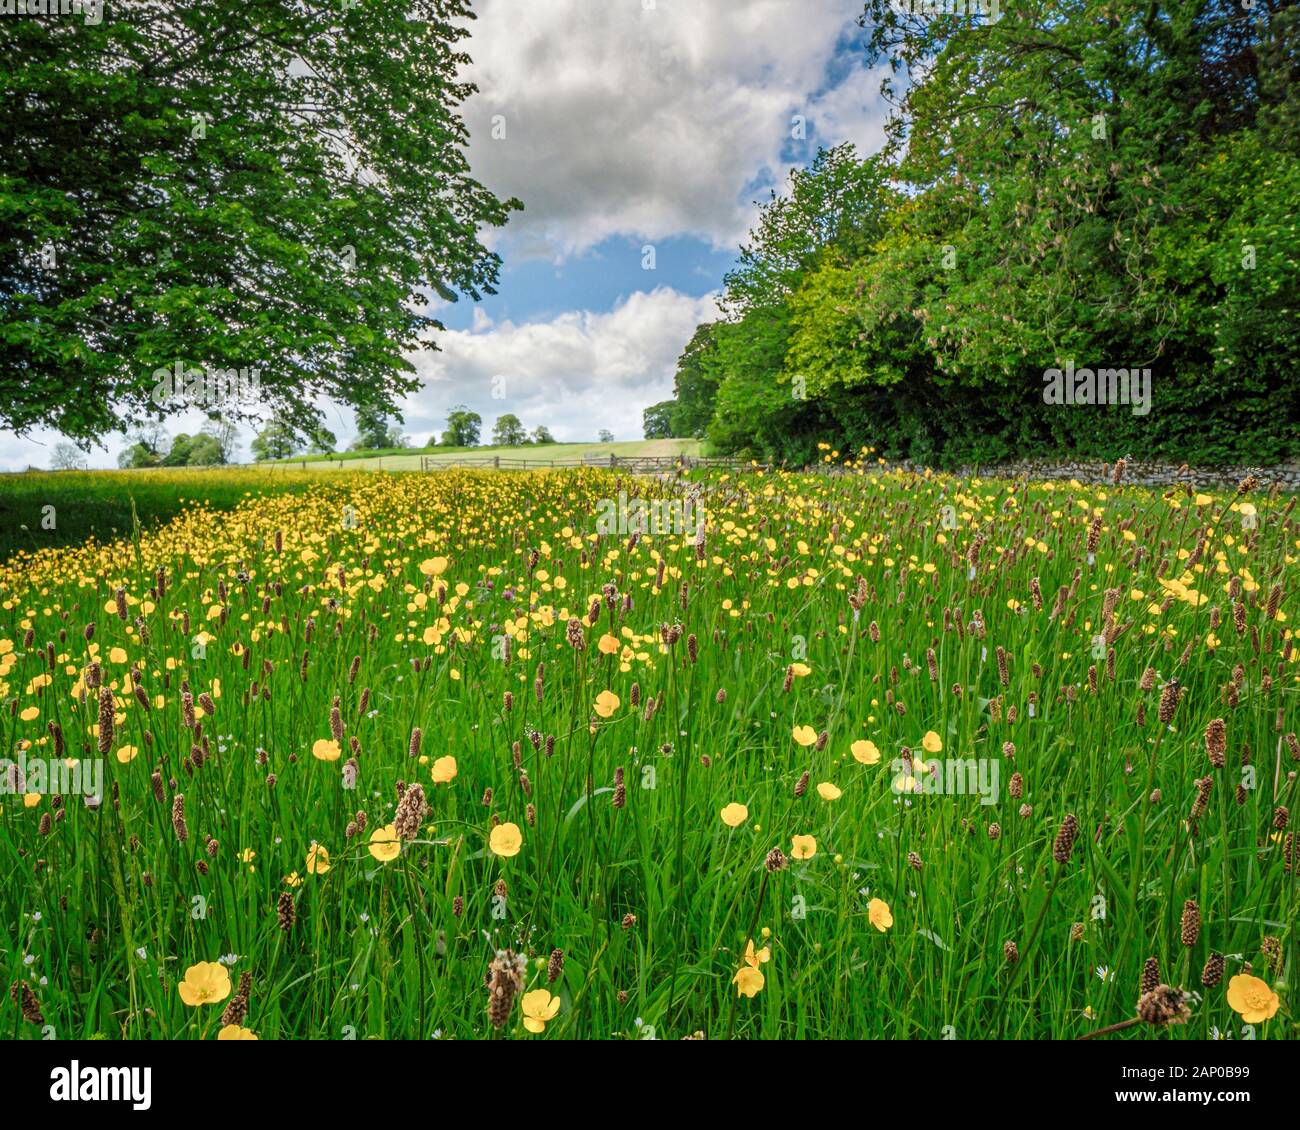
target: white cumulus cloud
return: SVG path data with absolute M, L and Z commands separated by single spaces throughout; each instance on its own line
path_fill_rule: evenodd
M 779 155 L 791 136 L 793 115 L 802 115 L 823 145 L 851 139 L 865 153 L 880 146 L 885 111 L 878 98 L 879 76 L 858 67 L 818 96 L 839 40 L 863 9 L 859 0 L 598 0 L 482 0 L 466 47 L 474 62 L 468 74 L 481 90 L 464 107 L 472 135 L 470 158 L 475 175 L 498 194 L 519 196 L 527 210 L 513 215 L 503 237 L 513 255 L 556 257 L 578 253 L 615 234 L 654 240 L 677 234 L 697 235 L 722 248 L 736 245 L 754 219 L 751 186 L 764 175 L 779 184 L 787 171 Z
M 528 430 L 545 424 L 559 440 L 591 440 L 605 427 L 621 439 L 641 439 L 641 410 L 671 396 L 677 359 L 698 323 L 718 318 L 715 296 L 691 297 L 666 287 L 622 297 L 609 312 L 569 311 L 547 321 L 490 324 L 483 320 L 476 329 L 448 332 L 439 338 L 440 352 L 422 354 L 412 359 L 424 380 L 423 390 L 403 403 L 404 430 L 418 444 L 444 429 L 446 411 L 461 402 L 483 416 L 485 442 L 498 415 L 516 414 Z

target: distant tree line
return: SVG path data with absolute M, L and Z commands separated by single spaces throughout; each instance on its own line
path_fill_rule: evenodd
M 194 436 L 183 432 L 170 437 L 160 424 L 149 425 L 138 429 L 130 435 L 128 447 L 119 453 L 118 465 L 123 468 L 198 466 L 221 465 L 232 461 L 236 452 L 237 432 L 235 425 L 229 421 L 211 420 Z
M 213 419 L 194 436 L 184 433 L 171 437 L 159 423 L 137 428 L 128 435 L 128 446 L 119 453 L 118 465 L 127 468 L 217 465 L 236 461 L 237 432 L 234 423 Z M 332 431 L 317 423 L 304 434 L 287 416 L 277 414 L 264 424 L 251 441 L 250 450 L 255 462 L 285 460 L 304 455 L 332 455 L 338 450 L 338 439 Z M 412 446 L 390 413 L 366 408 L 356 413 L 358 433 L 348 447 L 348 451 L 393 451 Z M 458 404 L 449 411 L 446 431 L 430 437 L 427 447 L 479 447 L 483 423 L 480 415 Z M 540 425 L 528 431 L 515 413 L 499 415 L 490 438 L 493 446 L 549 445 L 557 442 L 547 426 Z M 83 451 L 65 440 L 55 445 L 51 457 L 51 469 L 83 469 L 88 465 Z M 599 434 L 600 442 L 614 442 L 613 433 L 603 428 Z
M 263 426 L 251 443 L 253 458 L 258 461 L 286 459 L 303 454 L 330 454 L 337 450 L 337 438 L 327 429 L 318 426 L 304 438 L 289 419 L 277 415 Z M 357 435 L 348 446 L 349 451 L 392 451 L 411 447 L 410 438 L 403 433 L 394 415 L 379 409 L 363 408 L 356 412 Z M 463 405 L 456 405 L 448 412 L 446 430 L 430 437 L 426 446 L 463 448 L 480 446 L 483 426 L 482 416 Z M 540 425 L 528 431 L 516 414 L 506 413 L 497 418 L 491 437 L 493 446 L 547 445 L 557 442 L 547 426 Z M 611 432 L 601 431 L 601 441 L 614 440 Z

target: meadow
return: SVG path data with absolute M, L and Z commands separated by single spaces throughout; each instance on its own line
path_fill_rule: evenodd
M 21 1038 L 294 1039 L 1294 1038 L 1297 888 L 1293 829 L 1297 764 L 1296 501 L 1246 480 L 1235 494 L 1060 483 L 985 481 L 891 471 L 866 452 L 849 460 L 826 452 L 827 472 L 632 478 L 606 470 L 317 475 L 288 493 L 231 479 L 231 506 L 185 502 L 167 520 L 114 540 L 19 552 L 0 568 L 0 732 L 9 755 L 0 807 L 5 1035 Z M 690 499 L 699 526 L 608 529 L 597 520 L 621 491 L 634 500 Z
M 668 438 L 651 440 L 584 443 L 556 443 L 507 446 L 486 444 L 474 447 L 451 447 L 444 445 L 419 448 L 398 448 L 372 452 L 362 451 L 303 456 L 265 463 L 267 469 L 304 470 L 383 470 L 392 471 L 421 470 L 423 463 L 435 468 L 451 467 L 464 460 L 502 459 L 547 462 L 591 459 L 598 460 L 611 454 L 626 458 L 642 456 L 670 457 L 700 454 L 703 444 L 697 439 Z
M 317 481 L 316 474 L 288 470 L 271 477 L 262 468 L 231 468 L 217 470 L 160 468 L 108 472 L 97 471 L 23 472 L 0 475 L 0 561 L 20 552 L 33 553 L 48 547 L 63 547 L 93 540 L 103 543 L 130 538 L 137 526 L 147 531 L 174 518 L 195 505 L 226 510 L 253 496 L 278 491 L 294 492 L 304 490 Z

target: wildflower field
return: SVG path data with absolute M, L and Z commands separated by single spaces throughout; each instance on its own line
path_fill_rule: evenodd
M 832 474 L 757 473 L 666 481 L 605 472 L 333 474 L 290 493 L 254 491 L 227 511 L 188 504 L 169 521 L 116 541 L 15 554 L 0 570 L 0 724 L 7 761 L 0 807 L 3 1034 L 16 1037 L 172 1039 L 933 1038 L 1279 1039 L 1295 1037 L 1296 867 L 1297 676 L 1295 500 L 1244 482 L 1236 494 L 923 477 L 852 462 Z M 600 524 L 622 492 L 674 521 Z

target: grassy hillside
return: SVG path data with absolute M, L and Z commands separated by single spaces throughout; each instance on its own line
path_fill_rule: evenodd
M 313 457 L 265 464 L 268 468 L 309 470 L 420 470 L 422 458 L 449 464 L 468 459 L 476 460 L 495 457 L 544 461 L 581 459 L 590 456 L 614 454 L 626 457 L 657 455 L 664 456 L 700 454 L 701 442 L 693 439 L 661 439 L 606 443 L 574 443 L 537 446 L 486 446 L 451 449 L 437 447 L 406 450 L 390 454 L 363 456 L 342 455 L 331 458 Z

